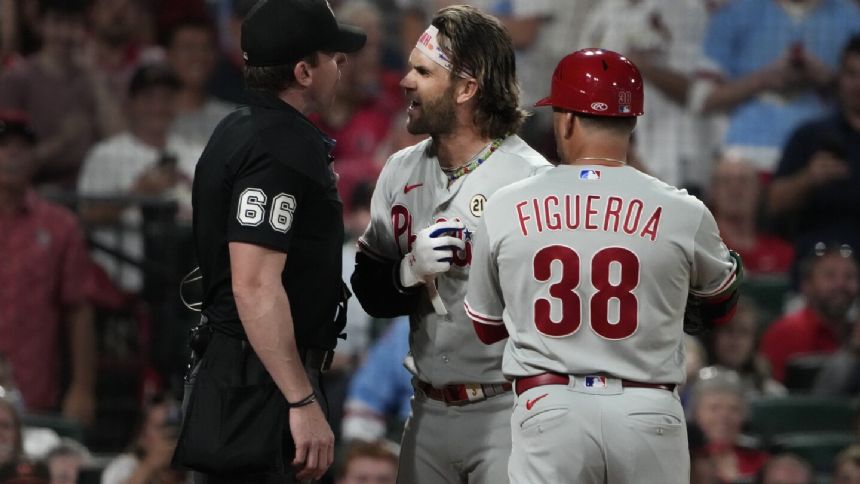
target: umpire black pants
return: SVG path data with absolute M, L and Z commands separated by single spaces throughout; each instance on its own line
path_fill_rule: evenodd
M 286 469 L 284 473 L 250 474 L 210 474 L 198 472 L 192 472 L 194 484 L 304 484 L 312 481 L 307 480 L 303 481 L 296 479 L 294 470 L 290 465 L 295 455 L 295 449 L 289 429 L 288 422 L 284 425 L 284 439 L 285 443 L 283 456 Z M 324 413 L 328 416 L 328 404 L 325 394 L 321 389 L 321 372 L 319 368 L 311 368 L 305 367 L 306 373 Z M 199 362 L 197 367 L 193 369 L 185 385 L 185 390 L 183 402 L 183 415 L 186 414 L 188 402 L 193 392 L 199 366 Z M 213 338 L 227 338 L 229 337 L 216 333 Z M 266 371 L 260 367 L 255 371 Z M 227 343 L 223 339 L 221 343 Z M 232 344 L 234 340 L 227 344 Z M 242 344 L 250 344 L 246 342 Z

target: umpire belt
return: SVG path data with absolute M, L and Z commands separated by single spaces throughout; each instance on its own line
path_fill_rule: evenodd
M 572 379 L 579 381 L 583 381 L 585 386 L 591 386 L 598 387 L 606 384 L 606 380 L 620 380 L 615 378 L 596 375 L 582 376 L 573 376 L 551 372 L 547 372 L 536 375 L 516 379 L 514 385 L 515 391 L 518 396 L 528 390 L 539 386 L 548 385 L 568 385 Z M 660 389 L 668 391 L 674 391 L 676 384 L 639 382 L 624 379 L 620 379 L 621 388 L 647 388 Z
M 329 370 L 333 360 L 334 354 L 334 350 L 308 349 L 300 349 L 298 350 L 301 361 L 306 369 L 317 370 L 321 372 L 325 372 Z
M 416 379 L 416 385 L 428 398 L 443 402 L 447 405 L 457 406 L 482 401 L 488 398 L 502 394 L 512 390 L 512 385 L 509 383 L 485 384 L 458 384 L 448 385 L 441 388 L 437 388 L 428 383 Z

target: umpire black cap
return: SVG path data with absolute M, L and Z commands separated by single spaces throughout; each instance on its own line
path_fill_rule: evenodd
M 327 0 L 260 0 L 252 9 L 243 21 L 241 33 L 241 45 L 246 65 L 259 67 L 290 64 L 317 51 L 325 51 L 351 53 L 360 50 L 366 42 L 366 34 L 356 27 L 338 24 Z

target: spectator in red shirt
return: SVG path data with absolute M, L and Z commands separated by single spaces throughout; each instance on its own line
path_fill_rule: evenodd
M 844 245 L 827 245 L 819 242 L 815 248 L 813 254 L 800 263 L 801 292 L 807 303 L 802 309 L 775 322 L 764 333 L 759 350 L 769 361 L 775 380 L 784 381 L 786 364 L 792 356 L 808 353 L 834 353 L 840 346 L 840 342 L 846 338 L 851 325 L 849 313 L 860 292 L 857 261 L 853 258 L 851 247 Z
M 720 160 L 714 169 L 712 183 L 709 192 L 711 205 L 722 237 L 728 247 L 739 253 L 744 263 L 744 269 L 748 276 L 767 274 L 788 274 L 794 259 L 794 250 L 789 243 L 775 236 L 763 233 L 759 229 L 757 218 L 761 202 L 761 187 L 756 170 L 750 163 L 739 159 L 726 157 Z
M 11 362 L 13 377 L 23 396 L 27 410 L 35 412 L 54 412 L 61 406 L 63 414 L 84 424 L 90 424 L 94 418 L 95 340 L 92 310 L 87 300 L 92 264 L 88 257 L 82 233 L 73 214 L 64 208 L 43 199 L 31 189 L 30 182 L 34 167 L 33 154 L 34 136 L 22 118 L 8 114 L 0 114 L 0 252 L 3 256 L 0 273 L 0 350 Z M 68 335 L 71 380 L 67 393 L 60 399 L 61 334 Z
M 81 164 L 90 147 L 103 135 L 112 133 L 120 113 L 118 103 L 108 92 L 103 78 L 83 58 L 86 30 L 86 3 L 82 0 L 51 0 L 40 2 L 39 26 L 42 37 L 42 45 L 38 52 L 16 62 L 0 75 L 0 109 L 25 112 L 33 129 L 38 135 L 39 141 L 34 151 L 39 168 L 32 182 L 39 185 L 50 185 L 53 189 L 74 190 Z
M 342 199 L 348 201 L 356 184 L 364 181 L 375 182 L 384 162 L 391 153 L 383 152 L 395 113 L 402 108 L 402 89 L 398 86 L 400 74 L 385 71 L 381 62 L 383 36 L 381 14 L 374 5 L 363 0 L 344 3 L 337 13 L 337 18 L 344 23 L 357 26 L 367 33 L 367 42 L 364 49 L 348 56 L 348 62 L 342 66 L 337 95 L 332 106 L 313 119 L 320 129 L 338 141 L 332 153 L 335 159 L 334 169 L 339 174 L 338 189 Z
M 706 442 L 704 451 L 713 461 L 719 482 L 751 482 L 767 461 L 768 453 L 743 446 L 739 443 L 742 425 L 747 415 L 747 404 L 740 378 L 734 371 L 719 369 L 715 367 L 707 367 L 700 370 L 699 377 L 692 390 L 690 408 L 692 413 L 693 421 L 704 433 Z

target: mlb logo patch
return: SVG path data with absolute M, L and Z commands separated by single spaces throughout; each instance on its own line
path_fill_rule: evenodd
M 599 180 L 601 176 L 600 170 L 588 169 L 583 169 L 580 171 L 579 178 L 582 180 Z
M 623 113 L 625 114 L 630 113 L 631 110 L 629 105 L 620 105 L 618 109 L 619 113 Z
M 600 376 L 585 376 L 585 387 L 590 388 L 606 388 L 607 384 L 606 377 Z

